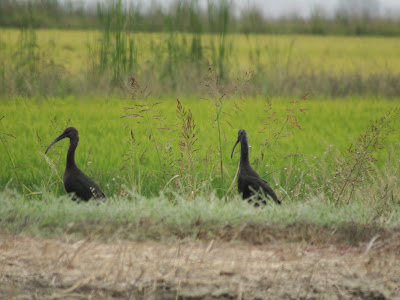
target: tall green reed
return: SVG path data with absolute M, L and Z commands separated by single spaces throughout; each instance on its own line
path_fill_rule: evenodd
M 229 28 L 228 25 L 232 18 L 233 18 L 232 1 L 228 0 L 219 1 L 216 5 L 215 2 L 208 0 L 207 3 L 207 13 L 209 26 L 211 33 L 218 33 L 217 37 L 213 35 L 211 40 L 211 44 L 212 62 L 213 66 L 217 71 L 220 78 L 223 79 L 228 75 L 229 71 L 227 68 L 232 51 L 232 42 L 228 40 L 227 36 Z M 215 37 L 217 40 L 217 42 L 214 41 Z
M 115 0 L 108 2 L 98 2 L 97 11 L 100 24 L 103 26 L 99 42 L 89 46 L 89 55 L 92 60 L 91 64 L 94 76 L 100 76 L 105 73 L 110 75 L 111 85 L 117 85 L 121 86 L 125 76 L 130 72 L 137 63 L 137 50 L 135 46 L 135 40 L 133 35 L 127 28 L 127 24 L 129 20 L 129 14 L 126 12 L 127 8 L 121 0 Z

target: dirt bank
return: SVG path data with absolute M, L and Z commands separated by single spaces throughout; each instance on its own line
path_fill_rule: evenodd
M 173 242 L 169 243 L 120 241 L 105 243 L 88 240 L 73 242 L 59 240 L 6 235 L 1 237 L 0 248 L 0 299 L 163 299 L 396 299 L 400 299 L 400 241 L 394 240 L 379 241 L 379 236 L 358 247 L 344 247 L 329 245 L 289 244 L 281 242 L 259 245 L 254 245 L 216 241 L 200 242 Z

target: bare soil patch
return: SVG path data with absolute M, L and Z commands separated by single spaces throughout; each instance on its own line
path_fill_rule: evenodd
M 2 235 L 0 243 L 0 294 L 2 299 L 400 299 L 400 243 L 398 239 L 381 240 L 377 236 L 368 242 L 357 247 L 342 246 L 327 244 L 315 246 L 305 243 L 292 243 L 276 242 L 257 245 L 234 242 L 212 241 L 187 241 L 162 243 L 152 241 L 138 242 L 121 240 L 104 243 L 87 239 L 73 242 L 62 240 L 37 238 L 20 235 Z

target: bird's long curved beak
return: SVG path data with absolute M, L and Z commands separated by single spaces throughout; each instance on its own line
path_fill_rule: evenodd
M 240 139 L 238 138 L 232 150 L 231 156 L 231 160 L 232 159 L 234 151 L 235 148 L 238 143 L 239 143 Z
M 45 152 L 46 155 L 48 151 L 55 143 L 56 143 L 62 139 L 64 139 L 66 136 L 64 133 L 62 134 L 55 139 L 48 147 Z

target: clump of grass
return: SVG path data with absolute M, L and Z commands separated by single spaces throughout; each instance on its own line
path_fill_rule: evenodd
M 9 140 L 11 138 L 16 139 L 16 137 L 12 134 L 4 131 L 5 129 L 3 125 L 3 122 L 1 122 L 5 117 L 6 116 L 1 116 L 0 119 L 0 125 L 1 123 L 3 129 L 0 133 L 0 140 L 7 156 L 14 174 L 20 184 L 22 184 L 22 182 L 20 181 L 18 172 L 16 164 L 12 156 L 8 146 Z M 5 189 L 5 186 L 1 186 L 2 189 Z
M 398 153 L 398 143 L 388 147 L 387 141 L 395 131 L 394 123 L 399 118 L 399 109 L 395 108 L 376 119 L 370 121 L 370 125 L 355 140 L 345 151 L 341 151 L 333 145 L 328 145 L 326 150 L 321 157 L 301 155 L 303 167 L 296 175 L 299 179 L 298 186 L 304 192 L 302 197 L 318 197 L 326 203 L 341 206 L 347 206 L 355 202 L 359 202 L 374 209 L 378 217 L 389 216 L 392 205 L 398 203 L 397 195 L 398 191 L 397 181 L 399 166 L 399 161 L 393 160 L 393 153 Z M 383 150 L 388 151 L 387 160 L 381 168 L 377 168 L 378 156 Z
M 253 166 L 257 169 L 263 169 L 264 164 L 267 163 L 265 166 L 271 170 L 266 171 L 269 177 L 275 175 L 276 188 L 280 185 L 280 190 L 285 194 L 280 198 L 284 201 L 287 197 L 291 198 L 298 197 L 303 193 L 299 193 L 299 181 L 301 181 L 304 175 L 304 165 L 301 159 L 302 153 L 298 151 L 291 153 L 283 152 L 280 146 L 284 140 L 289 139 L 302 131 L 301 122 L 301 115 L 305 114 L 307 110 L 307 100 L 308 94 L 304 94 L 301 98 L 290 101 L 281 110 L 276 110 L 270 99 L 266 99 L 264 106 L 264 113 L 261 121 L 262 127 L 258 132 L 263 141 L 258 153 L 253 159 Z M 279 161 L 284 162 L 278 164 L 285 167 L 279 169 L 273 166 Z
M 365 183 L 374 178 L 373 173 L 376 170 L 373 163 L 377 161 L 375 154 L 384 148 L 385 142 L 389 136 L 396 130 L 393 127 L 393 119 L 399 118 L 400 114 L 400 108 L 395 108 L 376 120 L 372 120 L 369 127 L 356 139 L 354 143 L 350 145 L 342 159 L 335 164 L 334 168 L 336 171 L 333 182 L 336 187 L 332 192 L 334 202 L 344 204 L 348 204 L 353 198 L 355 190 L 361 183 Z
M 227 140 L 227 136 L 232 128 L 238 130 L 241 128 L 235 128 L 232 124 L 233 117 L 238 118 L 243 111 L 241 107 L 244 103 L 244 97 L 246 94 L 248 86 L 252 79 L 252 72 L 245 72 L 244 77 L 239 77 L 234 81 L 230 82 L 222 79 L 214 69 L 209 65 L 207 74 L 204 77 L 204 86 L 208 95 L 206 99 L 212 103 L 215 110 L 215 114 L 212 120 L 210 133 L 216 128 L 218 135 L 218 147 L 217 152 L 219 155 L 219 170 L 222 186 L 224 183 L 224 174 L 227 174 L 226 168 L 224 167 L 223 154 L 226 150 L 223 146 L 223 142 Z
M 308 94 L 304 94 L 300 99 L 293 100 L 289 102 L 288 106 L 284 109 L 285 113 L 283 116 L 273 109 L 272 103 L 269 98 L 266 100 L 264 109 L 265 115 L 262 121 L 264 127 L 259 132 L 266 135 L 261 152 L 261 160 L 263 160 L 265 148 L 268 151 L 273 153 L 278 157 L 275 147 L 277 147 L 282 139 L 295 135 L 295 130 L 302 130 L 299 119 L 299 113 L 304 113 L 308 110 L 303 106 L 308 98 Z
M 178 160 L 179 166 L 179 173 L 181 186 L 186 190 L 185 194 L 189 194 L 192 199 L 196 195 L 197 189 L 197 183 L 200 179 L 196 173 L 196 171 L 199 167 L 199 160 L 196 155 L 199 149 L 195 146 L 198 139 L 197 135 L 199 130 L 196 126 L 191 110 L 184 108 L 179 100 L 177 100 L 176 115 L 181 123 L 181 127 L 178 146 L 179 144 L 180 157 Z
M 139 84 L 133 76 L 130 77 L 130 86 L 129 90 L 130 96 L 130 105 L 123 108 L 126 112 L 121 118 L 127 118 L 132 122 L 124 124 L 124 127 L 129 130 L 129 151 L 124 154 L 124 164 L 129 162 L 130 175 L 128 177 L 129 186 L 137 186 L 141 189 L 140 175 L 141 177 L 140 164 L 144 164 L 147 160 L 146 153 L 152 149 L 156 154 L 156 158 L 161 176 L 164 184 L 168 181 L 171 170 L 172 159 L 171 158 L 171 150 L 167 142 L 165 147 L 162 147 L 161 136 L 172 130 L 170 126 L 165 123 L 165 118 L 162 111 L 158 107 L 162 102 L 151 102 L 148 98 L 151 93 L 147 87 L 141 88 Z M 137 134 L 136 125 L 141 125 L 144 124 L 145 128 L 140 128 L 145 131 Z M 133 180 L 135 173 L 138 180 Z M 135 166 L 139 167 L 135 171 Z

